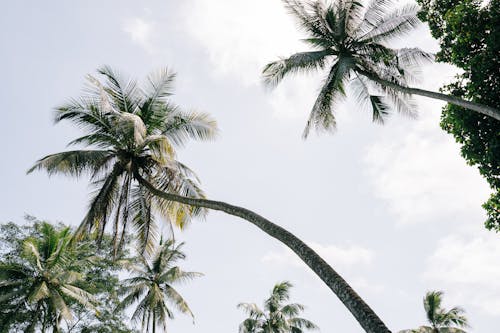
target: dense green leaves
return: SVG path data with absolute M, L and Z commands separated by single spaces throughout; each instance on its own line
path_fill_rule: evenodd
M 70 228 L 60 224 L 55 226 L 29 217 L 26 224 L 22 226 L 12 223 L 0 224 L 0 332 L 72 332 L 76 333 L 91 332 L 109 332 L 130 333 L 135 332 L 126 326 L 123 313 L 111 311 L 119 302 L 117 291 L 119 287 L 118 273 L 121 269 L 117 261 L 112 261 L 113 243 L 109 236 L 105 234 L 99 248 L 91 239 L 82 239 L 79 243 L 72 242 L 73 235 Z M 128 252 L 118 253 L 118 258 L 125 256 Z
M 464 72 L 456 77 L 456 81 L 442 89 L 454 95 L 467 98 L 485 104 L 500 108 L 500 0 L 492 0 L 487 2 L 476 0 L 462 0 L 458 1 L 440 0 L 433 1 L 425 0 L 417 0 L 422 6 L 422 10 L 419 15 L 423 20 L 427 21 L 434 37 L 439 40 L 441 49 L 436 58 L 439 61 L 451 63 L 461 68 Z M 488 229 L 500 231 L 500 121 L 484 116 L 468 112 L 462 108 L 452 105 L 448 105 L 443 109 L 441 124 L 442 128 L 455 137 L 456 141 L 462 145 L 461 150 L 462 155 L 469 164 L 477 166 L 480 172 L 486 179 L 492 188 L 493 192 L 490 198 L 483 206 L 487 213 L 488 218 L 485 224 Z

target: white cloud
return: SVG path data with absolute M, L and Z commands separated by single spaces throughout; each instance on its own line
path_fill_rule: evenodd
M 444 238 L 439 242 L 437 249 L 428 261 L 428 266 L 423 276 L 425 280 L 432 284 L 434 289 L 441 288 L 447 292 L 447 298 L 450 304 L 460 304 L 466 308 L 470 305 L 474 306 L 486 313 L 492 315 L 500 315 L 500 266 L 498 262 L 500 255 L 500 243 L 497 235 L 483 230 L 479 235 L 451 235 Z
M 325 245 L 314 242 L 307 242 L 308 245 L 314 250 L 326 261 L 334 267 L 339 267 L 342 269 L 346 269 L 355 265 L 368 265 L 373 262 L 374 254 L 371 250 L 357 245 L 338 246 L 332 245 Z M 288 248 L 284 247 L 281 252 L 271 252 L 265 255 L 262 259 L 263 262 L 268 263 L 284 265 L 289 265 L 299 267 L 305 267 L 303 262 Z
M 136 17 L 125 21 L 122 27 L 123 31 L 127 33 L 134 43 L 138 44 L 148 52 L 151 53 L 153 52 L 153 45 L 151 41 L 152 34 L 154 26 L 154 23 L 146 20 L 142 18 Z
M 308 245 L 315 251 L 349 282 L 352 287 L 356 290 L 374 294 L 379 294 L 385 290 L 385 287 L 372 281 L 368 282 L 365 278 L 359 275 L 360 271 L 372 265 L 375 255 L 373 251 L 367 248 L 353 244 L 342 246 L 330 245 L 326 245 L 315 242 L 307 242 Z M 282 250 L 278 252 L 270 252 L 261 258 L 264 263 L 283 268 L 286 267 L 303 269 L 303 271 L 311 276 L 315 276 L 313 272 L 298 258 L 299 257 L 284 245 Z M 319 284 L 310 284 L 309 288 L 317 288 Z
M 241 0 L 221 0 L 215 1 L 201 0 L 187 1 L 184 8 L 187 19 L 187 30 L 206 50 L 214 67 L 214 72 L 219 75 L 234 75 L 246 84 L 258 84 L 260 80 L 260 72 L 265 64 L 279 56 L 288 54 L 300 45 L 298 41 L 300 37 L 292 20 L 284 9 L 280 1 L 258 0 L 251 1 Z
M 444 103 L 428 99 L 418 98 L 420 119 L 404 122 L 398 119 L 392 120 L 389 125 L 384 127 L 377 141 L 368 147 L 365 159 L 368 173 L 371 179 L 375 195 L 387 202 L 389 211 L 395 215 L 400 223 L 415 223 L 445 218 L 454 219 L 460 216 L 464 220 L 473 215 L 475 219 L 482 214 L 481 205 L 487 198 L 490 190 L 486 182 L 479 174 L 475 167 L 468 166 L 460 154 L 459 146 L 452 136 L 443 131 L 439 126 L 440 111 Z M 426 69 L 425 77 L 432 78 L 423 83 L 426 88 L 435 90 L 455 72 L 451 68 L 441 65 L 434 65 Z

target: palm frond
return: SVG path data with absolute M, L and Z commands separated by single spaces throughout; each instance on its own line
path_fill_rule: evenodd
M 314 70 L 323 69 L 326 63 L 326 58 L 334 53 L 330 50 L 323 50 L 319 51 L 303 52 L 294 54 L 288 58 L 283 58 L 277 61 L 269 63 L 264 67 L 263 72 L 264 83 L 270 87 L 274 87 L 280 83 L 286 75 L 303 72 L 309 72 Z M 308 42 L 318 41 L 318 39 L 309 39 Z
M 169 113 L 163 125 L 162 134 L 178 146 L 182 146 L 186 143 L 187 139 L 202 140 L 210 140 L 215 138 L 218 132 L 217 123 L 211 116 L 205 113 L 193 112 L 186 112 L 176 108 L 175 112 Z
M 101 236 L 104 232 L 107 221 L 107 217 L 110 216 L 113 208 L 113 204 L 116 200 L 118 189 L 118 185 L 119 179 L 124 170 L 120 163 L 116 163 L 111 172 L 100 181 L 94 184 L 100 186 L 96 192 L 92 200 L 87 213 L 84 219 L 76 232 L 77 239 L 86 233 L 86 232 L 98 227 L 100 231 Z
M 258 319 L 264 316 L 264 312 L 254 303 L 239 303 L 237 306 L 238 309 L 241 309 L 247 313 L 250 317 L 254 319 Z
M 117 72 L 108 66 L 104 66 L 98 69 L 98 73 L 106 77 L 107 83 L 104 88 L 104 90 L 111 99 L 114 106 L 115 106 L 115 110 L 127 113 L 132 113 L 136 111 L 138 103 L 139 95 L 140 94 L 135 80 L 127 80 L 129 82 L 123 83 Z
M 417 15 L 419 9 L 417 5 L 409 4 L 404 6 L 400 7 L 385 15 L 383 17 L 375 28 L 359 38 L 362 41 L 368 41 L 377 43 L 390 41 L 396 38 L 401 38 L 412 31 L 422 23 L 418 18 Z
M 370 92 L 368 84 L 362 77 L 358 76 L 351 82 L 351 86 L 353 87 L 356 94 L 356 98 L 360 103 L 362 107 L 369 107 L 372 112 L 372 120 L 377 123 L 384 124 L 386 118 L 388 117 L 390 108 L 386 102 L 381 96 L 373 94 Z
M 317 325 L 316 325 L 312 322 L 306 319 L 302 318 L 294 317 L 296 318 L 292 318 L 289 320 L 289 324 L 293 327 L 301 329 L 305 328 L 306 329 L 311 330 L 315 330 L 319 329 Z
M 141 253 L 148 255 L 152 255 L 156 247 L 159 235 L 157 226 L 151 205 L 152 198 L 150 193 L 139 185 L 133 188 L 131 194 L 132 199 L 130 205 L 133 227 L 135 231 L 139 242 L 138 247 Z
M 395 2 L 394 0 L 371 0 L 366 7 L 363 17 L 356 30 L 355 37 L 359 38 L 378 26 L 383 23 L 385 15 L 388 12 L 392 9 Z
M 310 9 L 316 4 L 313 2 L 308 3 L 309 10 L 305 7 L 301 1 L 297 0 L 283 0 L 285 7 L 297 20 L 300 28 L 309 33 L 315 37 L 319 38 L 323 38 L 330 39 L 329 34 L 327 29 L 320 21 L 320 17 L 315 16 L 310 13 Z
M 340 58 L 332 67 L 325 81 L 312 109 L 302 137 L 306 138 L 313 127 L 317 130 L 331 130 L 335 128 L 336 122 L 332 111 L 333 103 L 342 96 L 345 96 L 345 92 L 344 83 L 348 76 L 353 64 L 352 59 L 348 58 Z
M 57 173 L 78 177 L 87 172 L 88 173 L 96 174 L 103 168 L 112 156 L 111 152 L 103 150 L 77 150 L 73 151 L 70 151 L 49 155 L 37 161 L 27 172 L 28 174 L 34 171 L 43 169 L 47 171 L 50 176 Z
M 187 314 L 194 318 L 194 315 L 189 307 L 187 303 L 184 299 L 173 287 L 169 285 L 165 285 L 164 289 L 164 293 L 166 297 L 177 309 L 179 311 L 182 313 Z

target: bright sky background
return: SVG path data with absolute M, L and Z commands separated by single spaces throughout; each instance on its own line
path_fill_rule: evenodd
M 66 149 L 64 145 L 80 133 L 69 124 L 52 125 L 52 107 L 80 94 L 85 75 L 106 63 L 126 74 L 142 78 L 150 71 L 166 65 L 178 73 L 174 101 L 183 106 L 209 112 L 218 120 L 221 132 L 216 142 L 190 144 L 179 152 L 180 158 L 197 172 L 209 197 L 252 209 L 303 238 L 343 275 L 393 331 L 417 327 L 425 322 L 422 299 L 427 290 L 444 290 L 446 308 L 457 304 L 465 308 L 472 325 L 471 332 L 489 332 L 500 324 L 500 241 L 497 235 L 484 229 L 485 215 L 480 206 L 489 197 L 489 188 L 476 169 L 467 165 L 453 139 L 439 128 L 440 102 L 419 98 L 420 116 L 417 121 L 394 115 L 384 127 L 371 123 L 371 115 L 349 100 L 337 108 L 338 130 L 334 135 L 313 135 L 305 142 L 300 137 L 322 76 L 294 76 L 272 92 L 263 88 L 259 76 L 264 63 L 306 48 L 298 42 L 300 35 L 278 0 L 90 1 L 4 1 L 0 13 L 0 31 L 2 74 L 0 136 L 3 148 L 0 221 L 22 222 L 25 212 L 43 219 L 78 225 L 88 204 L 87 179 L 75 180 L 38 173 L 26 176 L 25 172 L 39 157 Z M 196 315 L 196 324 L 182 314 L 169 324 L 169 332 L 235 332 L 244 315 L 235 307 L 238 302 L 262 302 L 276 282 L 289 279 L 293 284 L 292 299 L 308 306 L 304 316 L 319 325 L 322 332 L 361 333 L 361 327 L 325 285 L 287 249 L 244 220 L 212 212 L 205 221 L 195 221 L 180 237 L 187 242 L 185 268 L 205 273 L 204 277 L 180 288 Z M 425 66 L 422 87 L 435 90 L 451 79 L 456 70 L 442 64 Z M 436 51 L 438 46 L 424 27 L 399 43 Z

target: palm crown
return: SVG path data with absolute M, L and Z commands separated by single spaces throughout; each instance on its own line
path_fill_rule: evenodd
M 427 320 L 431 326 L 422 326 L 417 329 L 400 331 L 400 333 L 466 333 L 462 328 L 468 327 L 468 323 L 467 319 L 464 315 L 464 310 L 459 307 L 454 307 L 450 310 L 446 310 L 441 307 L 443 291 L 432 291 L 427 293 L 423 300 L 424 309 L 426 313 Z
M 56 109 L 55 122 L 67 120 L 77 125 L 85 131 L 85 135 L 72 141 L 70 145 L 82 145 L 88 149 L 73 150 L 46 156 L 38 161 L 28 172 L 38 169 L 45 169 L 50 174 L 60 173 L 77 177 L 85 173 L 89 174 L 96 189 L 79 231 L 95 230 L 98 235 L 103 235 L 107 222 L 112 219 L 116 251 L 123 243 L 129 221 L 133 224 L 140 242 L 140 248 L 152 253 L 157 234 L 154 212 L 158 212 L 170 222 L 182 227 L 194 216 L 202 215 L 205 210 L 153 197 L 136 180 L 138 174 L 163 191 L 194 198 L 205 198 L 195 174 L 185 165 L 176 160 L 175 147 L 181 146 L 189 139 L 210 139 L 215 137 L 217 130 L 215 121 L 205 113 L 185 112 L 169 101 L 175 76 L 166 69 L 150 75 L 141 89 L 135 80 L 123 81 L 109 66 L 97 70 L 106 80 L 104 84 L 89 74 L 89 89 L 79 100 L 75 99 Z
M 434 56 L 417 48 L 392 49 L 386 43 L 407 33 L 417 26 L 420 22 L 416 16 L 418 6 L 408 5 L 393 10 L 394 0 L 372 0 L 365 8 L 360 2 L 353 0 L 337 0 L 326 4 L 320 0 L 303 3 L 298 0 L 283 0 L 287 9 L 297 18 L 301 28 L 310 36 L 303 40 L 315 50 L 298 53 L 268 64 L 263 71 L 265 83 L 275 87 L 287 74 L 323 69 L 329 65 L 330 69 L 312 109 L 304 133 L 306 138 L 311 128 L 329 130 L 334 129 L 336 124 L 332 109 L 334 104 L 346 94 L 346 83 L 351 82 L 359 101 L 372 109 L 374 121 L 383 122 L 391 107 L 410 116 L 415 114 L 415 105 L 408 94 L 394 89 L 395 86 L 406 87 L 415 80 L 415 67 L 423 62 L 432 60 Z
M 83 266 L 89 263 L 90 258 L 78 258 L 78 249 L 70 246 L 71 236 L 69 227 L 57 230 L 48 223 L 42 223 L 36 227 L 40 237 L 31 237 L 25 240 L 22 245 L 23 249 L 19 256 L 8 261 L 0 263 L 0 308 L 8 313 L 0 327 L 8 329 L 10 324 L 9 320 L 14 320 L 19 313 L 27 311 L 26 332 L 33 332 L 38 328 L 44 332 L 48 327 L 53 327 L 53 332 L 59 332 L 61 320 L 71 321 L 73 317 L 70 306 L 70 302 L 77 302 L 88 308 L 95 309 L 94 305 L 95 301 L 93 296 L 79 286 L 85 280 L 81 271 Z
M 132 320 L 141 321 L 143 331 L 149 332 L 150 325 L 155 333 L 156 326 L 161 325 L 165 331 L 166 327 L 167 318 L 173 318 L 173 313 L 167 305 L 168 301 L 172 304 L 181 312 L 193 316 L 192 312 L 186 302 L 174 287 L 175 284 L 185 282 L 202 275 L 201 273 L 193 272 L 186 272 L 174 265 L 177 261 L 185 259 L 185 255 L 181 250 L 183 243 L 176 246 L 172 239 L 161 243 L 149 261 L 141 255 L 138 259 L 140 265 L 130 265 L 129 268 L 134 276 L 124 281 L 124 288 L 126 295 L 117 309 L 122 309 L 130 306 L 137 302 L 137 306 L 132 316 Z
M 250 303 L 241 303 L 237 306 L 243 310 L 250 316 L 242 322 L 239 329 L 239 333 L 302 333 L 306 329 L 317 329 L 316 325 L 310 321 L 303 318 L 297 317 L 304 309 L 303 305 L 296 303 L 282 304 L 289 300 L 289 291 L 292 286 L 291 282 L 285 281 L 275 285 L 270 296 L 264 303 L 264 311 L 259 308 L 256 304 Z

